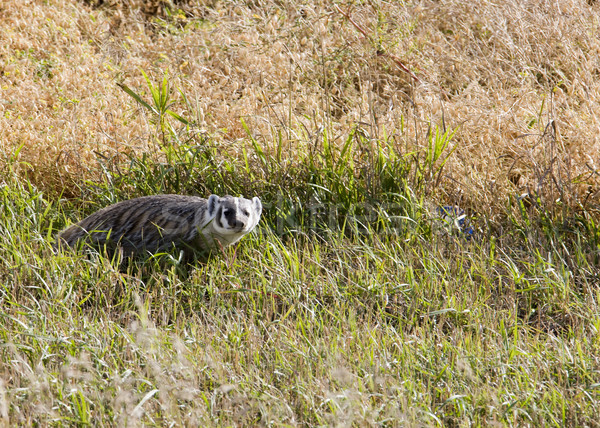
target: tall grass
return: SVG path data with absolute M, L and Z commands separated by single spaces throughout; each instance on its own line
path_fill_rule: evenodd
M 524 15 L 542 26 L 548 18 L 514 3 L 463 5 L 458 2 L 346 5 L 265 3 L 261 8 L 237 1 L 218 9 L 181 2 L 181 10 L 161 8 L 162 14 L 129 5 L 118 9 L 77 6 L 78 26 L 72 27 L 63 9 L 73 4 L 59 1 L 46 11 L 47 23 L 29 26 L 24 36 L 73 40 L 78 30 L 87 34 L 91 44 L 77 44 L 72 56 L 83 59 L 105 54 L 103 72 L 82 67 L 89 86 L 75 90 L 54 109 L 63 126 L 42 115 L 47 141 L 24 129 L 42 126 L 31 116 L 15 113 L 29 97 L 16 98 L 3 115 L 0 137 L 6 144 L 0 179 L 0 416 L 2 425 L 319 426 L 452 426 L 475 425 L 598 426 L 600 375 L 600 236 L 593 164 L 575 164 L 582 154 L 573 152 L 587 119 L 572 117 L 577 103 L 563 98 L 569 90 L 579 100 L 573 75 L 586 82 L 591 65 L 580 61 L 579 70 L 559 61 L 535 68 L 539 57 L 557 58 L 548 38 L 535 45 L 535 29 L 516 19 L 517 31 L 497 24 Z M 239 244 L 206 261 L 183 267 L 171 254 L 124 267 L 102 255 L 53 251 L 53 239 L 60 229 L 107 205 L 128 198 L 157 193 L 258 195 L 266 207 L 259 227 Z M 77 79 L 66 74 L 71 55 L 22 49 L 3 65 L 3 83 L 17 72 L 32 87 Z M 578 22 L 554 9 L 552 30 L 574 35 L 563 41 L 579 59 L 595 45 L 577 32 L 591 22 L 587 15 Z M 173 67 L 177 43 L 203 48 Z M 512 108 L 511 90 L 522 94 L 510 129 L 505 120 Z M 276 43 L 282 38 L 296 47 L 286 58 Z M 246 73 L 262 76 L 260 97 L 250 91 L 255 83 Z M 255 102 L 261 115 L 235 109 Z M 102 72 L 121 84 L 102 87 Z M 547 88 L 555 94 L 552 108 L 542 99 Z M 15 18 L 18 4 L 7 2 L 6 15 Z M 573 122 L 561 136 L 561 114 Z M 102 39 L 95 22 L 106 27 L 112 36 Z M 458 219 L 462 207 L 472 234 Z M 247 70 L 235 63 L 250 53 Z M 501 115 L 483 115 L 484 108 L 503 110 Z M 437 103 L 431 88 L 439 89 L 444 104 Z M 587 91 L 594 100 L 595 83 L 590 80 Z M 317 52 L 305 62 L 300 53 Z M 467 21 L 453 20 L 458 10 Z M 490 19 L 502 11 L 505 21 Z M 206 61 L 206 77 L 197 70 Z M 419 110 L 431 103 L 430 115 Z
M 8 162 L 2 189 L 4 211 L 0 223 L 2 334 L 3 419 L 8 423 L 125 425 L 130 424 L 235 425 L 428 424 L 595 425 L 598 413 L 598 345 L 598 226 L 586 212 L 553 217 L 539 205 L 507 200 L 506 221 L 501 232 L 476 218 L 474 239 L 448 232 L 448 224 L 431 204 L 440 171 L 455 147 L 450 131 L 442 132 L 432 125 L 422 152 L 403 153 L 394 139 L 370 138 L 356 126 L 341 145 L 331 145 L 325 131 L 290 158 L 248 136 L 248 147 L 238 158 L 220 149 L 217 143 L 187 125 L 180 129 L 164 126 L 157 130 L 161 140 L 154 153 L 132 155 L 126 160 L 100 158 L 105 180 L 80 184 L 91 206 L 51 200 L 16 173 L 18 161 Z M 123 198 L 163 192 L 204 193 L 207 188 L 217 193 L 260 195 L 267 210 L 258 231 L 221 255 L 182 272 L 178 265 L 148 261 L 143 272 L 132 267 L 126 272 L 101 255 L 53 254 L 50 244 L 55 231 L 88 212 Z

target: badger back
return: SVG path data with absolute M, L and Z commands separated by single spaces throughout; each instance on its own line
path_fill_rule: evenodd
M 165 250 L 169 248 L 194 239 L 199 229 L 212 220 L 208 210 L 208 201 L 198 197 L 175 195 L 154 195 L 123 201 L 100 210 L 65 230 L 59 236 L 59 240 L 74 248 L 80 240 L 97 247 L 105 245 L 111 248 L 119 244 L 126 252 L 132 253 L 146 251 Z

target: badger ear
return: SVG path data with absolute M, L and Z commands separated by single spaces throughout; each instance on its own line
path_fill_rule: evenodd
M 258 197 L 254 197 L 252 201 L 253 201 L 253 204 L 256 215 L 260 217 L 260 216 L 262 212 L 262 205 L 260 200 Z
M 218 196 L 214 195 L 209 195 L 207 206 L 208 204 L 208 213 L 209 217 L 212 217 L 216 216 L 217 211 L 220 204 L 220 199 Z

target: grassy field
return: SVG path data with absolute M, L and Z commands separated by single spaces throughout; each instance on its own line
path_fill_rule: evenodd
M 4 0 L 0 12 L 0 426 L 581 426 L 600 427 L 600 5 L 593 1 L 339 1 L 282 1 Z M 259 195 L 265 208 L 257 231 L 205 262 L 182 267 L 175 254 L 162 254 L 124 268 L 104 257 L 52 251 L 56 232 L 102 207 L 127 198 L 157 193 Z M 439 211 L 441 206 L 461 206 L 466 224 Z

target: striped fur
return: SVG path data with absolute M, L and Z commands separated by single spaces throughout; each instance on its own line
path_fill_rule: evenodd
M 82 242 L 97 249 L 105 247 L 111 252 L 120 247 L 123 251 L 124 255 L 128 256 L 166 251 L 176 248 L 182 250 L 190 257 L 194 251 L 208 251 L 235 243 L 254 228 L 259 222 L 262 211 L 262 204 L 257 196 L 251 200 L 229 196 L 220 197 L 212 195 L 207 199 L 192 196 L 172 195 L 154 195 L 123 201 L 100 210 L 60 233 L 58 243 L 75 248 Z

